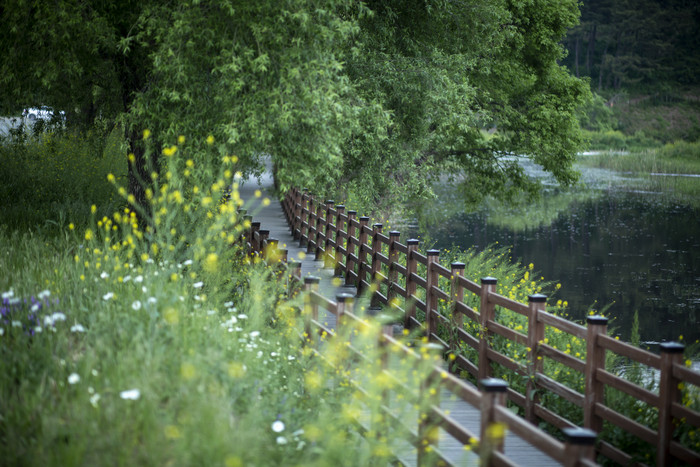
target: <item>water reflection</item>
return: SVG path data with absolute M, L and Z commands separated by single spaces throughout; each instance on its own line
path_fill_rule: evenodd
M 450 219 L 437 225 L 423 222 L 439 248 L 455 244 L 465 248 L 473 247 L 480 249 L 495 242 L 512 246 L 512 258 L 527 264 L 532 262 L 546 279 L 561 282 L 560 298 L 569 301 L 572 317 L 583 319 L 591 307 L 598 309 L 612 303 L 606 314 L 615 318 L 611 325 L 622 338 L 628 339 L 634 311 L 638 310 L 642 341 L 651 343 L 678 339 L 682 334 L 686 343 L 700 339 L 700 210 L 658 202 L 652 194 L 612 192 L 597 199 L 575 202 L 550 225 L 519 231 L 492 225 L 485 213 L 451 215 Z

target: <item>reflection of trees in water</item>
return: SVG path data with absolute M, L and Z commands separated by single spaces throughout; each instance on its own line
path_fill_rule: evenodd
M 664 205 L 653 198 L 630 194 L 613 194 L 599 201 L 574 204 L 566 214 L 560 216 L 552 225 L 519 232 L 492 225 L 484 214 L 458 215 L 440 224 L 448 226 L 449 236 L 438 226 L 429 226 L 436 247 L 445 248 L 453 244 L 466 248 L 482 249 L 496 241 L 502 246 L 512 246 L 512 258 L 526 263 L 533 262 L 544 278 L 563 283 L 559 298 L 569 300 L 572 317 L 582 319 L 592 306 L 597 310 L 613 302 L 608 313 L 614 317 L 613 326 L 624 338 L 629 331 L 635 309 L 639 312 L 643 341 L 674 340 L 682 333 L 688 341 L 700 338 L 697 322 L 700 305 L 700 235 L 699 211 L 688 208 Z

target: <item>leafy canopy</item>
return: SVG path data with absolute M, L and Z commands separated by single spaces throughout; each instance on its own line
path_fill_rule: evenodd
M 476 199 L 487 193 L 508 196 L 534 188 L 511 155 L 516 154 L 532 158 L 566 185 L 577 178 L 570 165 L 583 142 L 574 111 L 590 96 L 586 85 L 557 64 L 564 52 L 558 41 L 578 20 L 577 1 L 515 0 L 414 0 L 354 2 L 350 0 L 212 1 L 33 2 L 6 0 L 0 9 L 3 27 L 0 43 L 9 52 L 0 59 L 1 111 L 11 111 L 37 102 L 67 109 L 70 122 L 90 122 L 98 118 L 123 123 L 141 174 L 147 162 L 140 131 L 148 127 L 157 138 L 148 141 L 157 149 L 174 144 L 178 135 L 186 135 L 193 150 L 211 133 L 221 154 L 236 154 L 244 171 L 258 171 L 263 155 L 271 155 L 280 186 L 303 185 L 321 193 L 363 193 L 365 202 L 381 206 L 413 196 L 430 194 L 430 183 L 443 173 L 464 177 L 465 192 Z M 349 190 L 353 183 L 361 183 L 361 189 Z

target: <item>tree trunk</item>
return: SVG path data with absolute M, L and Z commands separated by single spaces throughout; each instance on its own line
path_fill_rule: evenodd
M 608 44 L 606 44 L 601 60 L 601 63 L 599 71 L 598 84 L 598 91 L 600 92 L 602 88 L 602 85 L 603 75 L 608 48 Z
M 595 44 L 597 28 L 597 24 L 593 24 L 591 30 L 589 37 L 587 48 L 586 57 L 586 68 L 588 76 L 592 76 L 592 62 L 594 57 L 595 49 Z
M 575 69 L 576 77 L 580 79 L 579 66 L 579 53 L 580 35 L 577 35 L 575 41 Z

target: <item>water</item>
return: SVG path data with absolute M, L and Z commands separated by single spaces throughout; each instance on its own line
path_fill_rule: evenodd
M 424 223 L 437 247 L 443 248 L 452 245 L 480 249 L 497 242 L 502 246 L 512 246 L 512 258 L 525 264 L 534 263 L 536 269 L 545 279 L 562 283 L 562 288 L 554 299 L 568 300 L 571 317 L 583 320 L 591 308 L 598 310 L 610 304 L 605 314 L 613 319 L 609 326 L 623 339 L 629 339 L 634 312 L 638 312 L 642 342 L 652 345 L 659 342 L 677 340 L 683 335 L 683 342 L 690 343 L 700 339 L 700 210 L 661 202 L 657 194 L 611 191 L 600 194 L 597 198 L 573 203 L 550 224 L 518 230 L 492 225 L 486 212 L 467 214 L 457 212 L 436 224 Z

